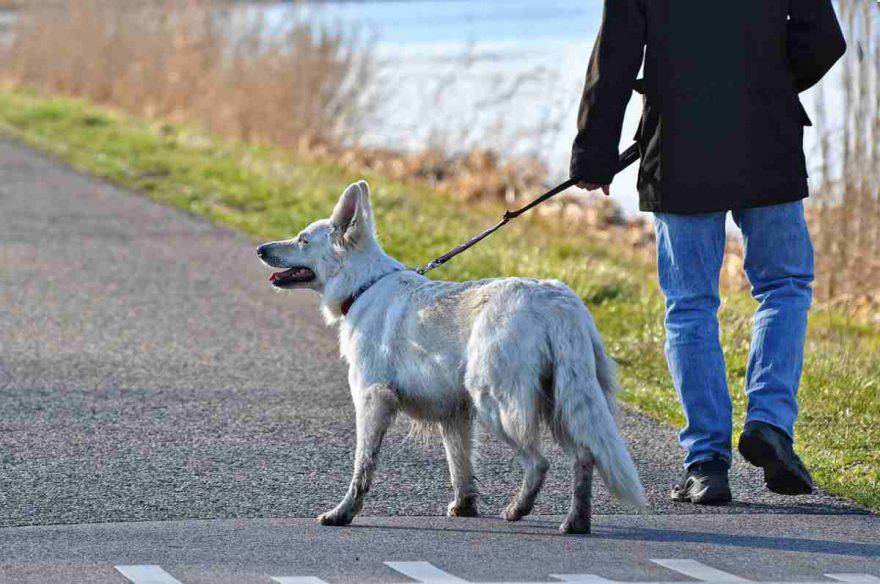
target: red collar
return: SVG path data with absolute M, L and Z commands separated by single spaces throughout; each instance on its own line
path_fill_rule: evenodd
M 367 290 L 390 274 L 395 273 L 402 270 L 394 270 L 383 275 L 362 287 L 353 294 L 345 299 L 340 306 L 340 310 L 343 316 L 347 316 L 354 303 L 359 299 L 361 295 L 365 293 Z

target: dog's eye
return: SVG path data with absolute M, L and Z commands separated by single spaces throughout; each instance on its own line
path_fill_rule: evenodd
M 308 245 L 308 240 L 304 236 L 300 236 L 297 241 L 297 242 L 300 246 L 304 247 Z

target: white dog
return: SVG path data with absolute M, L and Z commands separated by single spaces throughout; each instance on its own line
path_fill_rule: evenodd
M 339 323 L 341 352 L 349 366 L 349 383 L 356 411 L 357 441 L 353 478 L 346 495 L 336 508 L 317 518 L 322 525 L 347 525 L 361 509 L 371 482 L 383 436 L 397 413 L 403 411 L 417 422 L 437 426 L 443 438 L 454 490 L 449 516 L 477 516 L 475 480 L 472 465 L 472 420 L 474 416 L 519 454 L 525 474 L 521 487 L 502 515 L 513 522 L 530 513 L 549 464 L 540 452 L 541 426 L 548 426 L 557 442 L 574 458 L 573 493 L 570 511 L 559 529 L 564 533 L 588 533 L 590 528 L 592 471 L 595 464 L 611 492 L 623 501 L 641 507 L 645 505 L 644 492 L 633 463 L 614 421 L 615 364 L 606 354 L 590 312 L 574 292 L 559 281 L 510 278 L 461 283 L 433 281 L 406 268 L 383 251 L 376 238 L 368 185 L 363 181 L 347 187 L 330 218 L 310 225 L 294 239 L 263 244 L 257 252 L 266 265 L 285 270 L 270 276 L 273 286 L 286 289 L 309 288 L 322 294 L 322 309 L 328 323 Z

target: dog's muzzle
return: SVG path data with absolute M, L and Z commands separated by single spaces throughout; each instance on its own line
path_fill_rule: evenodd
M 316 275 L 313 270 L 305 266 L 290 266 L 285 262 L 280 260 L 273 252 L 277 245 L 274 243 L 260 245 L 257 249 L 257 255 L 266 265 L 276 268 L 286 268 L 282 271 L 273 273 L 269 278 L 269 282 L 274 286 L 280 288 L 286 288 L 295 287 L 301 284 L 308 284 L 316 279 Z

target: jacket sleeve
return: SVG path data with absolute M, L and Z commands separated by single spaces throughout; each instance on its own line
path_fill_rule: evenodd
M 591 55 L 578 117 L 578 131 L 573 147 L 571 163 L 571 176 L 579 180 L 601 184 L 610 184 L 618 166 L 618 149 L 625 111 L 642 61 L 645 42 L 645 16 L 642 0 L 605 0 L 601 27 Z
M 787 51 L 790 68 L 794 77 L 797 91 L 801 92 L 815 85 L 844 53 L 846 49 L 846 43 L 832 5 L 831 0 L 791 0 L 789 8 L 789 19 L 787 25 Z

